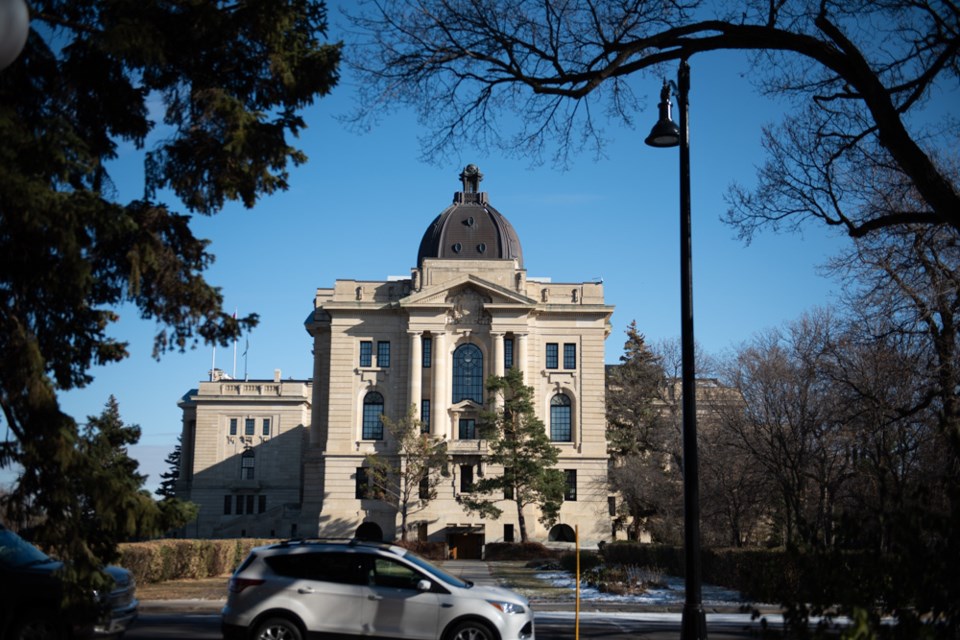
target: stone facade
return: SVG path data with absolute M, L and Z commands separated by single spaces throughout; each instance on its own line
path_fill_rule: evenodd
M 211 538 L 236 537 L 295 537 L 300 533 L 303 484 L 303 454 L 310 414 L 311 381 L 281 380 L 278 370 L 273 380 L 233 380 L 215 372 L 210 381 L 200 383 L 199 388 L 190 391 L 178 403 L 183 413 L 180 477 L 177 486 L 177 496 L 200 505 L 199 518 L 182 532 L 185 536 Z
M 451 473 L 438 488 L 438 496 L 408 522 L 422 540 L 446 542 L 459 557 L 476 556 L 484 543 L 520 539 L 514 503 L 502 502 L 503 516 L 495 522 L 466 514 L 455 497 L 469 485 L 467 476 L 501 472 L 481 465 L 486 445 L 470 431 L 486 401 L 482 383 L 491 374 L 502 375 L 508 367 L 518 367 L 535 392 L 538 412 L 560 453 L 558 467 L 567 473 L 569 490 L 557 525 L 548 531 L 539 524 L 535 513 L 525 513 L 529 536 L 536 541 L 569 540 L 577 527 L 584 545 L 611 538 L 605 428 L 604 342 L 610 331 L 612 307 L 605 303 L 602 282 L 554 283 L 545 278 L 527 278 L 518 237 L 507 220 L 490 205 L 487 194 L 479 191 L 480 172 L 470 164 L 460 176 L 464 187 L 425 232 L 411 277 L 378 281 L 337 280 L 331 288 L 319 288 L 306 328 L 313 341 L 314 367 L 310 401 L 302 396 L 298 409 L 311 406 L 307 440 L 291 438 L 287 467 L 274 470 L 286 476 L 281 484 L 293 490 L 302 472 L 302 492 L 289 502 L 301 505 L 297 528 L 301 534 L 330 536 L 377 535 L 389 540 L 400 537 L 398 512 L 386 502 L 360 497 L 367 454 L 390 455 L 396 450 L 377 419 L 380 411 L 397 421 L 411 409 L 423 419 L 430 437 L 446 440 L 452 458 Z M 195 418 L 197 438 L 191 499 L 201 504 L 200 531 L 209 533 L 214 518 L 203 515 L 217 492 L 248 490 L 237 484 L 238 463 L 229 461 L 257 442 L 229 442 L 224 415 L 200 419 L 207 401 L 202 391 L 184 404 L 185 426 Z M 220 490 L 213 485 L 199 498 L 197 476 L 201 467 L 222 466 Z M 235 529 L 239 520 L 224 513 L 213 533 Z M 248 535 L 265 529 L 255 522 L 260 514 L 246 515 Z M 265 484 L 273 467 L 257 466 Z M 225 408 L 209 401 L 212 415 Z M 311 385 L 300 381 L 302 391 Z

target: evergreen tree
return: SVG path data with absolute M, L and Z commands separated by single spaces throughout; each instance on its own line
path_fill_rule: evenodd
M 259 197 L 287 188 L 287 166 L 307 160 L 288 140 L 306 126 L 299 113 L 336 84 L 341 45 L 320 42 L 326 30 L 326 7 L 322 0 L 207 2 L 126 2 L 95 0 L 37 0 L 30 3 L 31 30 L 21 55 L 0 72 L 0 350 L 0 410 L 15 443 L 0 450 L 0 465 L 16 464 L 25 470 L 9 505 L 13 522 L 43 518 L 35 539 L 59 553 L 91 588 L 95 568 L 111 559 L 121 537 L 157 530 L 158 508 L 175 517 L 183 516 L 175 502 L 159 506 L 138 491 L 140 481 L 129 464 L 117 460 L 104 484 L 95 482 L 104 472 L 89 443 L 73 417 L 61 412 L 56 393 L 88 385 L 91 367 L 127 358 L 127 345 L 110 334 L 120 305 L 132 305 L 142 318 L 155 321 L 154 355 L 207 343 L 226 345 L 257 323 L 256 313 L 239 319 L 224 311 L 221 291 L 202 277 L 214 257 L 207 251 L 208 241 L 192 235 L 191 215 L 213 215 L 229 200 L 252 207 Z M 143 198 L 120 202 L 109 172 L 121 149 L 145 149 Z M 79 526 L 77 487 L 89 492 L 86 509 L 110 525 L 95 529 Z M 162 191 L 170 202 L 180 201 L 188 213 L 178 212 L 155 196 Z M 124 440 L 122 428 L 109 437 Z
M 56 557 L 70 559 L 63 570 L 68 589 L 66 596 L 71 605 L 87 605 L 88 593 L 108 587 L 109 578 L 100 572 L 103 566 L 119 559 L 118 542 L 153 536 L 169 529 L 183 526 L 194 511 L 189 505 L 173 499 L 162 508 L 143 487 L 146 477 L 138 471 L 139 463 L 128 456 L 128 447 L 138 442 L 141 431 L 138 425 L 126 425 L 121 418 L 117 401 L 112 395 L 99 416 L 89 416 L 86 424 L 80 432 L 60 431 L 48 442 L 42 441 L 43 449 L 29 448 L 24 451 L 24 470 L 12 494 L 11 507 L 14 513 L 31 513 L 36 501 L 44 504 L 44 518 L 34 530 L 33 541 Z M 49 456 L 34 456 L 37 450 L 50 452 Z
M 161 482 L 159 487 L 154 493 L 162 498 L 174 498 L 175 494 L 176 484 L 180 476 L 180 468 L 182 453 L 182 436 L 178 434 L 177 443 L 172 451 L 164 461 L 170 469 L 160 474 Z
M 488 454 L 482 459 L 485 465 L 504 469 L 500 476 L 487 475 L 474 482 L 471 493 L 461 493 L 458 499 L 469 513 L 477 513 L 483 518 L 499 518 L 503 510 L 495 504 L 501 500 L 513 502 L 516 508 L 521 542 L 526 542 L 528 538 L 525 514 L 525 507 L 534 506 L 540 510 L 539 521 L 549 528 L 557 521 L 565 490 L 565 477 L 555 466 L 559 458 L 559 449 L 551 444 L 543 422 L 536 415 L 533 401 L 534 393 L 532 388 L 524 384 L 522 371 L 513 367 L 503 377 L 491 376 L 486 384 L 490 396 L 502 401 L 502 408 L 483 412 L 478 429 L 488 444 Z
M 664 374 L 659 358 L 648 348 L 644 335 L 640 333 L 634 319 L 626 329 L 627 338 L 619 365 L 608 369 L 606 385 L 607 391 L 607 431 L 608 449 L 613 456 L 621 456 L 647 452 L 658 448 L 656 434 L 660 413 L 653 404 L 665 384 Z
M 422 432 L 422 422 L 416 418 L 412 408 L 401 421 L 394 421 L 385 416 L 382 417 L 383 424 L 396 444 L 396 453 L 392 455 L 378 454 L 366 456 L 369 478 L 380 498 L 395 506 L 400 516 L 401 540 L 406 541 L 409 516 L 424 509 L 437 496 L 436 487 L 441 482 L 443 471 L 448 468 L 447 443 Z

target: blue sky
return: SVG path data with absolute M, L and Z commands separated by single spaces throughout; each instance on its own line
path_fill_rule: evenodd
M 330 287 L 337 278 L 378 279 L 411 273 L 422 233 L 437 214 L 450 203 L 464 164 L 479 165 L 491 203 L 511 221 L 521 239 L 528 276 L 573 282 L 603 278 L 607 303 L 616 306 L 606 350 L 607 363 L 618 361 L 627 324 L 633 319 L 651 343 L 679 336 L 678 150 L 649 148 L 642 143 L 655 119 L 660 80 L 651 77 L 637 80 L 637 89 L 648 96 L 635 131 L 611 122 L 605 159 L 580 155 L 566 172 L 503 157 L 496 152 L 464 146 L 457 156 L 421 163 L 417 137 L 422 130 L 410 112 L 385 117 L 379 127 L 363 135 L 345 131 L 335 118 L 351 107 L 355 87 L 346 75 L 336 90 L 305 113 L 308 126 L 299 141 L 310 161 L 291 170 L 289 191 L 263 199 L 252 211 L 231 205 L 214 218 L 195 218 L 195 235 L 211 239 L 216 261 L 206 276 L 223 290 L 227 310 L 260 313 L 261 325 L 249 335 L 247 359 L 242 358 L 244 339 L 238 345 L 235 369 L 233 349 L 217 349 L 216 366 L 239 377 L 270 378 L 278 368 L 285 379 L 311 376 L 311 341 L 303 327 L 317 287 Z M 760 96 L 745 78 L 748 68 L 745 54 L 719 52 L 691 60 L 691 147 L 695 328 L 697 342 L 707 353 L 722 354 L 758 331 L 788 322 L 814 306 L 829 304 L 839 285 L 818 275 L 817 267 L 849 241 L 820 226 L 809 226 L 803 235 L 762 233 L 747 247 L 720 220 L 726 209 L 722 196 L 732 181 L 753 185 L 755 169 L 762 162 L 761 125 L 778 120 L 786 106 Z M 93 370 L 97 380 L 87 388 L 61 395 L 62 407 L 80 420 L 100 413 L 109 395 L 116 395 L 124 422 L 142 426 L 141 443 L 132 449 L 153 491 L 182 426 L 177 400 L 207 377 L 214 355 L 210 347 L 151 359 L 153 324 L 139 319 L 134 308 L 124 308 L 115 335 L 130 342 L 131 357 L 123 363 Z M 128 147 L 112 169 L 121 201 L 140 196 L 143 186 L 142 158 Z

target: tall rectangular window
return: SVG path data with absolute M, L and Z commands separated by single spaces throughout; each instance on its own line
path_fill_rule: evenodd
M 563 365 L 564 369 L 577 369 L 576 360 L 576 343 L 565 343 L 563 353 Z
M 384 401 L 383 397 L 379 392 L 371 391 L 365 395 L 363 406 L 362 427 L 362 438 L 365 440 L 383 440 L 383 424 L 381 419 L 384 408 Z
M 424 337 L 422 340 L 422 368 L 430 368 L 432 364 L 432 338 L 428 337 Z
M 245 418 L 245 425 L 244 434 L 247 436 L 253 436 L 255 433 L 255 418 Z
M 558 357 L 559 355 L 557 343 L 546 343 L 545 360 L 545 369 L 558 369 Z
M 421 500 L 429 500 L 431 492 L 430 481 L 430 477 L 425 477 L 420 480 L 418 490 L 418 495 Z
M 233 436 L 238 435 L 238 418 L 230 418 L 229 429 L 229 434 Z
M 266 501 L 267 495 L 258 495 L 258 513 L 264 513 L 266 510 Z
M 476 439 L 476 423 L 475 419 L 460 418 L 459 423 L 459 427 L 458 438 L 462 440 L 469 440 Z
M 616 516 L 617 512 L 616 497 L 612 496 L 608 496 L 608 515 L 612 516 Z
M 246 509 L 248 514 L 254 514 L 254 495 L 246 495 Z
M 233 495 L 224 495 L 224 504 L 223 515 L 231 515 L 233 499 Z
M 514 524 L 504 524 L 504 542 L 514 542 Z
M 390 368 L 390 341 L 378 341 L 377 346 L 377 366 L 381 368 Z
M 269 436 L 271 433 L 271 422 L 270 418 L 264 418 L 262 421 L 262 436 Z
M 363 467 L 356 468 L 355 499 L 367 499 L 369 496 L 369 481 L 366 469 Z
M 430 399 L 421 399 L 421 413 L 420 417 L 421 423 L 421 433 L 427 434 L 430 433 Z
M 510 500 L 514 499 L 514 489 L 510 478 L 511 474 L 511 467 L 505 467 L 503 475 L 505 480 L 503 491 L 503 495 L 504 499 Z
M 504 338 L 504 369 L 507 370 L 511 369 L 514 365 L 514 342 L 513 338 L 506 337 L 508 338 Z
M 238 516 L 244 514 L 244 507 L 245 503 L 244 496 L 240 495 L 236 495 L 236 510 L 235 512 Z
M 255 454 L 253 449 L 246 449 L 241 456 L 241 479 L 251 480 L 255 478 Z
M 573 469 L 568 469 L 564 471 L 565 477 L 565 490 L 564 501 L 577 501 L 577 470 Z
M 364 367 L 368 367 L 372 366 L 372 341 L 360 341 L 360 347 L 359 366 Z
M 473 475 L 474 471 L 472 465 L 460 465 L 460 489 L 461 493 L 470 493 L 473 489 Z

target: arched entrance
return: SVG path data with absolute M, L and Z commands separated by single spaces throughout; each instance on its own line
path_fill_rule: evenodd
M 383 533 L 381 527 L 375 523 L 371 522 L 363 522 L 357 529 L 355 533 L 355 538 L 364 541 L 374 541 L 378 542 L 383 541 Z
M 553 542 L 576 542 L 576 537 L 574 529 L 570 526 L 565 524 L 556 524 L 550 531 L 548 535 L 548 541 Z

